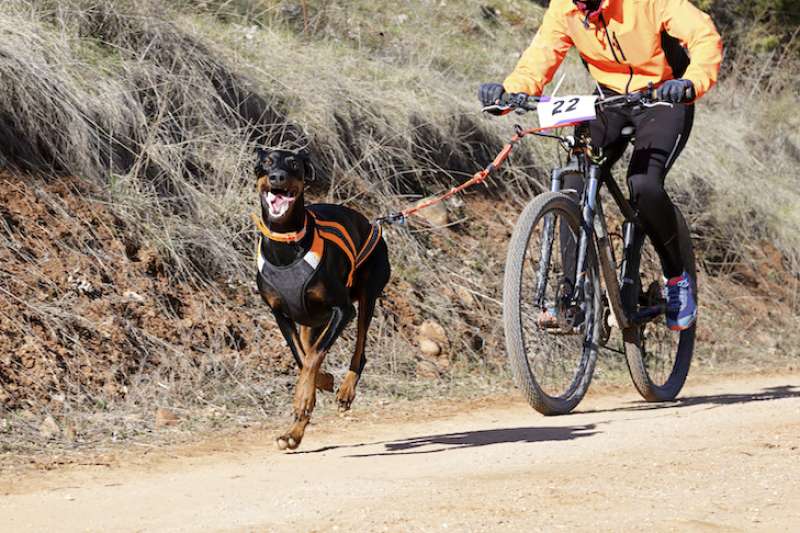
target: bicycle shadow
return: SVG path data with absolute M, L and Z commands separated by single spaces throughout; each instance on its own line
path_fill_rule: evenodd
M 596 424 L 585 425 L 556 427 L 530 427 L 481 430 L 422 436 L 399 440 L 347 445 L 328 446 L 317 449 L 295 453 L 302 454 L 315 454 L 333 450 L 383 445 L 384 450 L 371 453 L 354 453 L 345 457 L 359 458 L 437 453 L 495 445 L 519 443 L 526 444 L 575 440 L 597 434 Z M 432 446 L 437 446 L 432 449 L 424 449 Z
M 574 414 L 583 414 L 625 412 L 634 412 L 651 411 L 674 408 L 684 408 L 698 406 L 708 406 L 709 409 L 723 406 L 758 402 L 800 398 L 800 386 L 790 385 L 768 387 L 757 393 L 737 393 L 680 397 L 672 401 L 657 403 L 652 403 L 640 400 L 632 402 L 627 406 L 605 409 L 576 410 Z

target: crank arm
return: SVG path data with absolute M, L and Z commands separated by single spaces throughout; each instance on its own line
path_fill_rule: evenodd
M 656 319 L 667 313 L 667 304 L 662 304 L 654 306 L 641 308 L 630 316 L 630 322 L 639 325 L 643 325 Z

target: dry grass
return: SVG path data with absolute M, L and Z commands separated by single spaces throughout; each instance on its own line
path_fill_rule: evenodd
M 513 0 L 491 11 L 469 1 L 449 2 L 447 10 L 430 0 L 379 3 L 320 0 L 299 3 L 250 0 L 155 2 L 95 0 L 11 0 L 0 6 L 0 73 L 5 85 L 0 97 L 0 161 L 17 175 L 6 182 L 40 203 L 33 218 L 4 205 L 0 238 L 13 267 L 0 268 L 4 358 L 0 360 L 0 383 L 7 430 L 33 444 L 41 413 L 52 413 L 61 425 L 78 424 L 84 442 L 151 431 L 153 406 L 168 405 L 214 426 L 222 420 L 250 420 L 282 409 L 291 380 L 291 361 L 251 289 L 253 232 L 246 215 L 255 207 L 250 171 L 255 145 L 305 146 L 312 152 L 318 178 L 311 190 L 313 198 L 349 203 L 374 216 L 464 179 L 492 157 L 509 131 L 512 120 L 489 121 L 475 110 L 474 94 L 479 81 L 501 79 L 538 26 L 542 8 L 529 1 Z M 747 335 L 729 298 L 777 299 L 781 316 L 749 324 L 768 336 L 793 324 L 800 304 L 794 296 L 800 260 L 800 198 L 794 186 L 800 144 L 794 58 L 772 52 L 736 54 L 725 80 L 700 106 L 693 139 L 671 175 L 670 188 L 694 224 L 707 273 L 709 315 L 725 327 L 707 329 L 701 360 L 722 364 L 750 353 L 735 335 Z M 486 245 L 505 242 L 519 207 L 540 190 L 556 152 L 547 142 L 531 142 L 520 150 L 508 172 L 448 207 L 457 225 L 437 232 L 418 226 L 388 232 L 395 277 L 373 329 L 365 395 L 422 395 L 460 388 L 474 392 L 507 380 L 498 319 L 504 247 Z M 415 326 L 432 316 L 453 333 L 453 362 L 435 386 L 416 381 Z M 569 58 L 563 92 L 585 92 L 590 85 L 576 57 Z M 346 336 L 331 357 L 334 367 L 345 361 L 352 340 Z M 139 291 L 147 301 L 136 313 L 123 294 Z M 797 358 L 790 345 L 772 351 Z M 62 270 L 48 265 L 50 247 Z M 37 233 L 43 223 L 64 230 Z M 102 289 L 95 298 L 82 283 Z

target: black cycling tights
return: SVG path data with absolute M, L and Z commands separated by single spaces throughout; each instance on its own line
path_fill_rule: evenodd
M 593 146 L 604 149 L 607 159 L 602 171 L 609 174 L 612 166 L 622 157 L 630 141 L 621 134 L 624 127 L 631 126 L 636 128 L 634 149 L 627 174 L 631 203 L 637 211 L 646 232 L 660 256 L 665 275 L 669 278 L 679 276 L 684 270 L 677 233 L 678 229 L 675 209 L 664 187 L 666 175 L 685 145 L 692 128 L 694 115 L 694 106 L 678 104 L 672 107 L 662 106 L 647 108 L 608 111 L 590 124 Z M 575 263 L 574 254 L 575 245 L 570 235 L 562 231 L 561 244 L 565 252 L 563 260 L 566 272 L 575 271 L 568 268 Z M 580 195 L 583 187 L 582 177 L 570 174 L 563 184 L 563 188 L 576 190 Z

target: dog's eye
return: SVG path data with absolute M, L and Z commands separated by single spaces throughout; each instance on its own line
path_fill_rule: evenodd
M 288 160 L 288 164 L 289 168 L 293 171 L 297 171 L 299 168 L 299 164 L 298 166 L 297 160 L 293 159 L 289 159 L 291 160 Z

